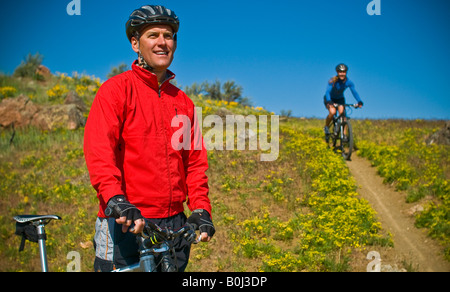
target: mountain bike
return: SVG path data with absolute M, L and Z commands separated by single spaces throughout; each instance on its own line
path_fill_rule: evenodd
M 195 230 L 198 228 L 193 224 L 187 224 L 174 231 L 167 228 L 163 229 L 146 219 L 146 224 L 143 231 L 136 236 L 138 242 L 139 248 L 140 259 L 138 263 L 114 270 L 112 272 L 132 272 L 136 271 L 149 272 L 156 272 L 161 265 L 161 272 L 176 272 L 177 268 L 173 251 L 173 244 L 175 239 L 181 236 L 186 238 L 189 243 L 197 244 L 200 240 L 200 236 L 196 239 L 196 235 Z M 48 272 L 48 265 L 46 247 L 46 239 L 45 226 L 52 220 L 62 220 L 58 215 L 19 215 L 12 217 L 16 222 L 16 234 L 23 237 L 18 251 L 23 251 L 26 240 L 33 242 L 38 242 L 39 246 L 41 266 L 42 272 Z M 157 264 L 155 260 L 161 254 L 161 259 Z
M 336 109 L 336 113 L 333 118 L 333 121 L 329 128 L 329 134 L 326 134 L 325 137 L 326 143 L 336 152 L 340 152 L 344 159 L 350 160 L 354 145 L 353 134 L 350 119 L 347 114 L 347 108 L 353 107 L 354 109 L 358 108 L 358 104 L 345 104 L 345 108 L 342 114 L 339 114 L 337 109 L 339 105 L 337 104 L 332 104 Z
M 176 231 L 167 228 L 163 229 L 154 223 L 146 220 L 146 223 L 143 231 L 137 235 L 137 239 L 139 247 L 139 262 L 135 264 L 113 270 L 112 272 L 156 272 L 160 266 L 160 272 L 177 272 L 176 258 L 173 249 L 174 240 L 182 235 L 191 244 L 197 244 L 200 240 L 200 236 L 195 240 L 196 234 L 195 235 L 196 226 L 187 223 Z M 156 262 L 158 255 L 160 255 L 160 261 Z

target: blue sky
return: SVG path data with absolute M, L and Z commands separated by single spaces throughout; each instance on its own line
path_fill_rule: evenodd
M 291 109 L 294 116 L 316 117 L 323 118 L 326 114 L 322 101 L 328 79 L 335 74 L 334 67 L 341 62 L 348 64 L 350 69 L 348 74 L 365 104 L 364 108 L 353 112 L 353 118 L 401 118 L 450 119 L 450 99 L 448 87 L 450 79 L 450 17 L 450 0 L 381 0 L 381 15 L 368 16 L 366 8 L 371 0 L 299 0 L 257 1 L 171 0 L 165 1 L 81 0 L 81 15 L 68 16 L 66 8 L 71 0 L 16 0 L 0 2 L 0 72 L 11 74 L 27 54 L 38 52 L 44 56 L 44 63 L 51 71 L 71 74 L 75 72 L 98 76 L 104 81 L 112 67 L 122 63 L 131 64 L 136 57 L 126 38 L 124 26 L 128 16 L 134 9 L 146 4 L 161 4 L 175 11 L 181 22 L 175 59 L 170 69 L 177 75 L 178 84 L 184 86 L 196 82 L 233 80 L 244 87 L 244 95 L 250 97 L 255 106 L 261 106 L 276 113 Z M 346 90 L 347 101 L 354 102 L 351 92 Z

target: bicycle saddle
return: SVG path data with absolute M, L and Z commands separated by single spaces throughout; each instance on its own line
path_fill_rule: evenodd
M 14 220 L 20 223 L 26 223 L 31 222 L 40 221 L 40 220 L 49 222 L 51 219 L 60 220 L 62 218 L 56 215 L 18 215 L 13 217 Z

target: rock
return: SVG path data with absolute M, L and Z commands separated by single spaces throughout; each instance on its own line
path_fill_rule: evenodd
M 412 207 L 413 208 L 408 209 L 407 214 L 411 216 L 421 212 L 424 211 L 424 207 L 421 205 L 419 204 Z
M 14 98 L 9 98 L 3 99 L 0 105 L 0 127 L 9 127 L 13 122 L 16 127 L 28 126 L 39 111 L 40 107 L 34 104 L 28 97 L 24 95 L 19 96 Z
M 233 112 L 229 110 L 224 107 L 222 107 L 218 109 L 215 114 L 222 118 L 222 119 L 226 118 L 227 115 L 233 115 Z
M 79 110 L 83 111 L 82 112 L 86 111 L 86 106 L 84 102 L 75 91 L 70 91 L 66 96 L 65 101 L 64 99 L 64 104 L 75 104 Z
M 0 105 L 0 127 L 9 127 L 12 123 L 16 127 L 21 127 L 31 125 L 44 130 L 52 130 L 58 128 L 66 128 L 72 130 L 85 125 L 86 119 L 83 115 L 83 111 L 79 108 L 80 106 L 76 104 L 70 104 L 46 106 L 35 105 L 26 95 L 21 95 L 15 98 L 11 98 L 3 99 Z
M 88 241 L 84 242 L 80 242 L 80 247 L 84 249 L 92 248 L 93 246 L 93 242 L 91 241 Z
M 381 265 L 381 272 L 407 272 L 407 270 L 403 268 L 399 268 L 395 263 L 393 266 L 389 264 L 385 265 Z
M 75 104 L 68 104 L 66 105 L 54 105 L 42 108 L 35 117 L 32 122 L 32 125 L 44 130 L 52 130 L 58 128 L 65 128 L 70 130 L 74 130 L 81 126 L 84 126 L 85 120 L 82 113 Z
M 39 65 L 38 68 L 37 68 L 35 73 L 38 75 L 40 75 L 46 79 L 48 79 L 52 75 L 50 71 L 47 67 L 43 65 Z
M 450 121 L 447 121 L 444 127 L 440 130 L 436 132 L 429 136 L 426 140 L 427 145 L 435 144 L 446 145 L 450 145 Z

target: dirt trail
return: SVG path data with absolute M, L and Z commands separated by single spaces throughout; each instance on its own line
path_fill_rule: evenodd
M 405 194 L 401 192 L 397 192 L 390 186 L 383 184 L 383 179 L 377 175 L 376 170 L 368 161 L 353 154 L 352 161 L 346 162 L 359 187 L 358 193 L 369 202 L 377 213 L 383 228 L 393 234 L 394 248 L 379 251 L 381 258 L 382 264 L 393 264 L 401 266 L 403 262 L 409 263 L 417 271 L 431 272 L 436 271 L 450 271 L 450 263 L 443 258 L 442 253 L 442 248 L 436 242 L 426 235 L 425 229 L 419 229 L 414 226 L 414 218 L 410 213 L 415 204 L 409 204 L 405 202 Z

